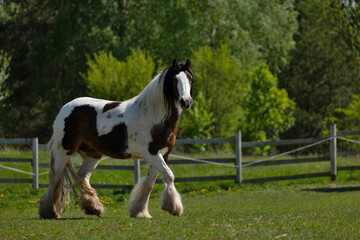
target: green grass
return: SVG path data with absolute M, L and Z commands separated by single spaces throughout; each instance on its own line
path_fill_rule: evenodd
M 182 217 L 174 217 L 160 210 L 160 201 L 158 196 L 150 198 L 150 209 L 153 219 L 135 219 L 128 217 L 126 201 L 116 201 L 111 196 L 102 199 L 107 209 L 105 216 L 101 218 L 86 216 L 81 212 L 73 200 L 60 220 L 39 220 L 37 213 L 37 205 L 33 202 L 42 194 L 42 190 L 28 193 L 5 191 L 0 201 L 1 211 L 0 222 L 2 239 L 21 239 L 25 238 L 38 239 L 163 239 L 273 239 L 281 238 L 292 239 L 357 239 L 360 233 L 360 204 L 358 200 L 360 196 L 360 191 L 330 192 L 326 193 L 310 191 L 314 187 L 309 185 L 305 186 L 300 185 L 267 189 L 249 185 L 227 191 L 223 190 L 208 192 L 204 190 L 196 193 L 187 193 L 182 195 L 185 211 Z
M 149 209 L 152 219 L 134 219 L 129 217 L 127 211 L 129 193 L 125 191 L 98 189 L 99 195 L 107 210 L 103 218 L 87 216 L 78 208 L 78 200 L 72 197 L 61 220 L 39 220 L 37 212 L 38 208 L 36 201 L 44 194 L 46 189 L 32 189 L 30 184 L 0 184 L 0 225 L 1 230 L 0 239 L 145 239 L 339 239 L 357 239 L 360 234 L 360 187 L 359 183 L 360 171 L 341 171 L 334 183 L 329 177 L 264 183 L 260 184 L 236 184 L 232 181 L 221 181 L 186 183 L 176 183 L 176 187 L 181 193 L 184 206 L 184 213 L 182 217 L 175 217 L 161 210 L 160 193 L 162 188 L 161 184 L 157 184 L 150 199 Z M 244 168 L 244 179 L 248 178 L 265 177 L 330 171 L 329 163 L 309 163 L 301 164 Z M 233 175 L 235 169 L 210 165 L 173 165 L 172 168 L 176 177 L 223 175 Z M 93 175 L 91 183 L 122 184 L 133 184 L 133 173 L 126 171 L 114 171 L 96 170 Z M 338 166 L 359 165 L 358 157 L 338 158 Z M 19 156 L 30 157 L 31 153 L 5 149 L 0 155 L 8 157 Z M 0 177 L 30 177 L 22 174 L 0 169 Z M 30 172 L 31 167 L 24 163 L 0 163 L 8 166 L 17 167 Z M 131 164 L 131 161 L 106 160 L 100 164 Z M 40 151 L 40 162 L 48 162 L 48 153 Z M 47 183 L 47 176 L 41 176 L 40 183 Z M 248 157 L 243 161 L 253 161 L 260 158 Z M 142 175 L 146 175 L 146 165 L 142 169 Z M 48 170 L 41 168 L 40 172 Z M 80 162 L 79 158 L 74 162 Z

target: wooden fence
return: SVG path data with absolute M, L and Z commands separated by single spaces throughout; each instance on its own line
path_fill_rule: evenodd
M 360 166 L 337 167 L 337 156 L 343 156 L 347 155 L 360 154 L 360 151 L 351 151 L 337 152 L 337 136 L 344 136 L 360 135 L 360 131 L 336 131 L 336 124 L 330 126 L 330 134 L 329 138 L 311 138 L 287 139 L 275 141 L 253 142 L 241 142 L 241 131 L 237 131 L 234 138 L 198 139 L 178 139 L 175 145 L 196 144 L 207 144 L 230 143 L 235 144 L 236 158 L 206 159 L 199 160 L 213 163 L 228 164 L 233 164 L 234 170 L 234 175 L 185 177 L 183 178 L 175 178 L 175 182 L 211 181 L 218 180 L 233 180 L 238 183 L 260 183 L 273 181 L 299 179 L 319 177 L 331 177 L 332 180 L 335 180 L 337 176 L 337 171 L 352 170 L 360 170 Z M 308 157 L 292 159 L 272 160 L 253 162 L 242 162 L 242 149 L 246 148 L 270 146 L 309 145 L 329 141 L 329 153 L 324 156 L 316 157 Z M 242 173 L 244 166 L 250 167 L 276 165 L 281 165 L 303 163 L 311 163 L 314 162 L 329 162 L 331 168 L 331 172 L 323 172 L 302 174 L 296 175 L 271 177 L 248 179 L 243 179 Z M 25 162 L 32 162 L 34 175 L 32 179 L 0 179 L 0 182 L 29 182 L 34 183 L 33 187 L 46 187 L 47 185 L 38 183 L 38 168 L 48 168 L 50 164 L 38 164 L 37 149 L 38 149 L 37 138 L 33 139 L 18 140 L 20 139 L 0 140 L 0 144 L 33 144 L 33 159 L 0 159 L 0 161 Z M 143 162 L 139 160 L 134 160 L 134 166 L 123 166 L 99 165 L 96 169 L 113 170 L 123 170 L 134 171 L 134 182 L 136 183 L 140 178 L 140 166 Z M 169 165 L 178 164 L 204 164 L 204 162 L 197 162 L 190 159 L 184 160 L 172 160 L 171 158 L 168 162 Z M 131 189 L 134 185 L 106 185 L 94 184 L 93 187 L 98 188 L 110 188 Z M 160 183 L 160 178 L 155 182 Z
M 38 153 L 39 146 L 38 142 L 38 138 L 34 138 L 30 139 L 0 139 L 0 145 L 28 145 L 32 147 L 32 158 L 0 158 L 0 162 L 20 162 L 31 163 L 33 172 L 28 174 L 33 176 L 31 179 L 27 178 L 0 178 L 0 183 L 33 183 L 33 188 L 39 188 L 39 175 L 38 168 L 39 170 Z

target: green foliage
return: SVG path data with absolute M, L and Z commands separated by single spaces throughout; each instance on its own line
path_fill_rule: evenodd
M 206 99 L 203 93 L 200 91 L 194 99 L 194 103 L 191 110 L 184 112 L 181 117 L 178 130 L 178 138 L 190 138 L 195 139 L 212 138 L 212 132 L 214 129 L 214 121 L 213 114 L 211 111 L 211 103 L 209 99 Z M 198 145 L 194 145 L 192 149 L 199 151 L 205 151 L 205 145 L 201 145 L 197 144 Z
M 360 4 L 353 0 L 349 1 L 332 1 L 331 5 L 327 10 L 329 15 L 333 16 L 333 17 L 337 23 L 336 30 L 340 32 L 349 48 L 354 50 L 356 53 L 360 53 L 360 38 L 359 34 L 360 30 Z
M 285 69 L 279 77 L 280 86 L 288 91 L 290 98 L 296 102 L 297 106 L 295 113 L 296 122 L 294 127 L 287 132 L 283 137 L 314 137 L 319 136 L 326 127 L 326 118 L 332 114 L 336 108 L 346 106 L 350 100 L 352 94 L 358 94 L 360 91 L 359 85 L 360 73 L 360 60 L 357 53 L 348 47 L 345 39 L 339 28 L 339 21 L 335 18 L 333 14 L 329 14 L 330 7 L 335 7 L 334 1 L 329 0 L 325 1 L 304 0 L 298 2 L 297 7 L 300 13 L 300 30 L 296 37 L 297 47 L 293 54 L 293 59 L 289 66 Z
M 245 116 L 240 119 L 240 128 L 242 131 L 242 136 L 244 141 L 254 140 L 265 141 L 269 139 L 277 139 L 281 133 L 289 129 L 293 124 L 295 120 L 293 116 L 293 112 L 295 108 L 295 103 L 287 97 L 288 95 L 285 89 L 279 89 L 277 78 L 270 72 L 265 64 L 263 64 L 253 70 L 249 75 L 250 85 L 250 89 L 247 93 L 243 103 L 243 107 L 245 111 Z
M 205 130 L 215 137 L 232 136 L 238 123 L 238 115 L 244 115 L 241 103 L 250 86 L 248 71 L 265 62 L 272 73 L 277 74 L 289 61 L 289 51 L 295 47 L 293 36 L 297 28 L 296 13 L 293 6 L 294 0 L 251 1 L 241 0 L 208 0 L 200 1 L 182 0 L 178 1 L 154 0 L 124 1 L 111 0 L 103 1 L 77 1 L 26 0 L 22 1 L 0 1 L 0 48 L 13 57 L 10 64 L 11 73 L 3 86 L 11 91 L 6 101 L 2 119 L 6 119 L 5 137 L 26 137 L 39 136 L 44 143 L 49 137 L 53 120 L 59 109 L 67 102 L 74 98 L 88 94 L 102 98 L 125 99 L 138 94 L 162 63 L 168 64 L 175 58 L 182 60 L 190 57 L 193 61 L 196 85 L 210 104 L 206 112 L 212 115 L 214 130 Z M 199 115 L 191 117 L 201 119 L 202 111 L 199 107 Z M 130 49 L 144 49 L 142 53 Z M 127 71 L 120 70 L 126 67 Z
M 327 125 L 329 124 L 336 123 L 336 128 L 339 130 L 360 130 L 360 95 L 353 94 L 351 99 L 352 99 L 350 103 L 346 106 L 342 108 L 338 108 L 334 110 L 334 111 L 330 116 L 326 118 Z M 341 150 L 358 150 L 360 145 L 349 142 L 340 140 L 337 144 Z M 324 136 L 328 137 L 331 132 L 327 129 L 322 132 L 323 137 Z M 347 136 L 345 137 L 359 141 L 359 136 Z
M 222 44 L 214 51 L 209 47 L 202 48 L 194 52 L 194 60 L 193 69 L 195 74 L 196 87 L 196 91 L 201 91 L 206 99 L 212 103 L 210 108 L 214 118 L 214 124 L 213 137 L 220 137 L 233 136 L 237 125 L 237 116 L 242 113 L 241 103 L 242 101 L 248 85 L 246 80 L 242 62 L 233 56 L 232 56 L 227 44 Z
M 9 67 L 11 58 L 2 50 L 0 50 L 0 115 L 3 116 L 5 115 L 6 104 L 4 102 L 5 99 L 9 96 L 10 92 L 5 86 L 5 82 L 9 76 L 9 71 L 10 71 Z M 4 123 L 6 119 L 2 118 L 0 120 L 0 136 L 3 136 L 4 128 Z
M 191 55 L 191 50 L 196 50 L 204 46 L 215 48 L 223 41 L 228 42 L 233 55 L 242 60 L 255 63 L 261 58 L 265 59 L 272 70 L 278 72 L 281 67 L 288 63 L 288 52 L 295 47 L 292 37 L 297 28 L 296 13 L 293 8 L 293 0 L 263 2 L 259 0 L 254 1 L 240 0 L 214 0 L 194 1 L 190 0 L 172 1 L 163 0 L 157 1 L 139 0 L 141 1 L 130 1 L 126 9 L 126 18 L 128 23 L 126 27 L 125 42 L 134 42 L 141 48 L 149 50 L 154 59 L 169 62 L 176 56 L 182 60 Z
M 203 48 L 198 51 L 194 52 L 194 71 L 196 74 L 196 88 L 203 92 L 205 97 L 211 104 L 210 109 L 213 115 L 214 123 L 214 128 L 211 135 L 218 137 L 233 136 L 237 129 L 243 130 L 245 141 L 263 141 L 269 139 L 278 138 L 280 133 L 284 132 L 292 126 L 294 122 L 293 112 L 295 107 L 294 102 L 289 99 L 285 89 L 278 89 L 278 84 L 277 79 L 269 70 L 264 62 L 249 73 L 243 66 L 247 66 L 247 62 L 243 62 L 231 55 L 231 53 L 227 44 L 221 44 L 217 50 L 213 51 L 208 47 Z
M 113 56 L 111 52 L 108 54 L 101 52 L 93 54 L 93 59 L 88 56 L 87 64 L 89 68 L 86 73 L 80 74 L 89 85 L 89 94 L 94 97 L 107 99 L 120 100 L 126 100 L 139 94 L 152 78 L 155 71 L 155 64 L 148 52 L 139 50 L 131 50 L 132 54 L 126 58 L 126 62 L 119 61 Z
M 7 106 L 3 116 L 6 121 L 5 137 L 28 137 L 39 136 L 42 142 L 48 141 L 52 128 L 52 123 L 59 109 L 67 102 L 76 97 L 85 96 L 87 85 L 78 73 L 86 71 L 86 55 L 100 50 L 107 51 L 111 49 L 116 49 L 116 55 L 125 52 L 118 46 L 124 46 L 117 37 L 118 31 L 113 26 L 122 26 L 114 19 L 121 16 L 116 1 L 75 1 L 25 0 L 23 1 L 2 1 L 0 12 L 0 48 L 12 56 L 10 77 L 5 81 L 5 87 L 12 91 L 6 102 Z
M 350 103 L 345 107 L 343 108 L 339 108 L 335 109 L 334 114 L 334 115 L 328 118 L 329 122 L 338 124 L 337 125 L 337 129 L 338 128 L 342 130 L 359 130 L 360 128 L 360 95 L 352 95 L 352 99 Z
M 211 138 L 211 133 L 214 128 L 213 123 L 214 122 L 213 118 L 213 114 L 211 111 L 211 101 L 207 100 L 202 92 L 199 92 L 195 98 L 195 100 L 191 110 L 187 111 L 182 115 L 179 127 L 179 131 L 178 134 L 180 138 Z
M 9 76 L 9 72 L 10 70 L 9 65 L 10 67 L 10 62 L 11 58 L 7 55 L 7 53 L 2 50 L 0 50 L 0 108 L 1 106 L 1 102 L 8 96 L 9 92 L 10 91 L 6 89 L 4 85 L 6 80 Z
M 360 130 L 360 95 L 352 95 L 352 99 L 350 103 L 346 106 L 342 108 L 335 109 L 334 113 L 330 115 L 327 119 L 327 123 L 335 123 L 338 130 Z M 338 145 L 341 150 L 359 150 L 359 145 L 350 142 L 338 140 Z M 346 138 L 353 139 L 358 141 L 360 136 L 346 136 Z M 324 136 L 329 136 L 329 129 L 322 132 Z

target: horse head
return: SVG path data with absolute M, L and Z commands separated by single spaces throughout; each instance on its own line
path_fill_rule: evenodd
M 165 77 L 165 85 L 168 85 L 164 89 L 166 96 L 173 99 L 178 102 L 183 110 L 187 110 L 192 106 L 193 100 L 192 96 L 193 90 L 194 81 L 193 77 L 193 73 L 191 69 L 191 63 L 190 59 L 187 59 L 186 63 L 178 63 L 176 58 L 168 69 L 167 73 Z

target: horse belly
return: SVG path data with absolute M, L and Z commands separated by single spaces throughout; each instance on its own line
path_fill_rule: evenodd
M 129 141 L 127 125 L 124 123 L 119 123 L 119 124 L 113 127 L 112 131 L 107 134 L 99 136 L 98 139 L 98 147 L 100 151 L 104 154 L 114 158 L 119 158 L 123 159 L 132 157 L 130 156 L 132 155 L 128 152 L 129 148 L 128 141 Z

